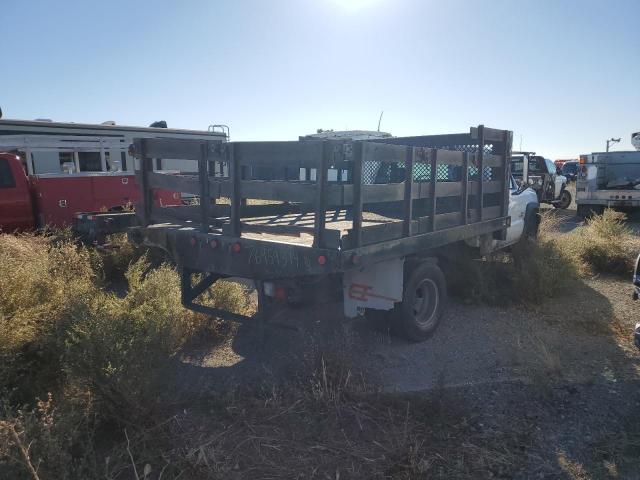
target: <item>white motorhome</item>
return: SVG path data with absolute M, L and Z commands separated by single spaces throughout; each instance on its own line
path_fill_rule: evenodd
M 128 154 L 128 147 L 132 142 L 134 137 L 155 138 L 213 139 L 228 140 L 228 127 L 221 125 L 210 125 L 207 131 L 152 127 L 122 126 L 110 121 L 99 124 L 86 124 L 67 122 L 55 122 L 45 119 L 31 121 L 8 119 L 0 119 L 0 144 L 20 152 L 26 164 L 29 174 L 64 173 L 71 167 L 77 172 L 94 172 L 119 170 L 133 172 L 135 169 L 134 158 Z M 154 163 L 154 170 L 178 170 L 187 172 L 197 170 L 196 162 L 168 159 L 157 159 Z M 73 149 L 74 144 L 79 147 Z M 93 147 L 87 148 L 90 143 Z

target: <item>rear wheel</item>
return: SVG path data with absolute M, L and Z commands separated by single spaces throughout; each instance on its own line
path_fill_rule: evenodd
M 553 204 L 555 208 L 563 209 L 567 209 L 570 205 L 572 200 L 572 196 L 568 190 L 564 189 L 561 194 L 560 199 L 558 202 Z
M 425 262 L 417 266 L 411 273 L 405 284 L 402 302 L 396 306 L 396 321 L 401 334 L 408 339 L 414 341 L 423 341 L 433 334 L 440 321 L 447 302 L 447 294 L 445 276 L 437 265 Z

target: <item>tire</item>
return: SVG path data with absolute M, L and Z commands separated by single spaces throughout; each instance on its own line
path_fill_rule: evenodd
M 523 232 L 522 232 L 521 236 L 516 245 L 521 246 L 525 246 L 537 239 L 539 229 L 540 219 L 538 206 L 534 208 L 527 208 L 524 220 Z
M 407 339 L 416 342 L 424 341 L 433 334 L 440 321 L 447 304 L 447 294 L 446 281 L 443 273 L 438 266 L 430 262 L 425 262 L 419 264 L 410 274 L 408 279 L 405 283 L 402 302 L 396 306 L 395 317 L 394 321 L 400 334 Z
M 553 204 L 554 207 L 558 209 L 567 209 L 570 205 L 572 201 L 572 197 L 570 192 L 568 190 L 564 189 L 563 189 L 561 193 L 561 195 L 560 200 L 556 203 Z

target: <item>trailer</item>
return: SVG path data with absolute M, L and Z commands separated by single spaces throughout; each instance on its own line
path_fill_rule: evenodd
M 482 255 L 536 234 L 538 200 L 532 189 L 516 185 L 509 172 L 512 132 L 480 126 L 462 134 L 377 139 L 372 141 L 304 139 L 288 142 L 245 142 L 185 141 L 161 139 L 134 139 L 133 151 L 140 164 L 138 175 L 143 194 L 136 209 L 141 225 L 129 230 L 129 239 L 135 243 L 164 249 L 175 261 L 180 270 L 183 305 L 193 310 L 225 319 L 245 322 L 257 319 L 222 310 L 199 300 L 202 294 L 218 280 L 233 277 L 252 279 L 258 293 L 257 321 L 269 323 L 273 311 L 288 302 L 305 303 L 342 298 L 347 318 L 371 310 L 386 311 L 406 337 L 415 341 L 424 340 L 434 332 L 446 305 L 446 280 L 439 262 L 459 249 L 472 249 Z M 153 171 L 152 158 L 178 158 L 198 163 L 198 175 L 169 175 Z M 152 201 L 154 189 L 165 189 L 197 195 L 200 204 L 188 206 L 158 206 Z M 269 168 L 275 174 L 265 176 Z

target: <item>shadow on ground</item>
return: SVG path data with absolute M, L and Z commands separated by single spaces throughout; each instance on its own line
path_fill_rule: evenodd
M 459 420 L 474 422 L 489 442 L 514 429 L 514 425 L 527 435 L 518 435 L 519 463 L 509 470 L 514 477 L 527 478 L 535 474 L 576 478 L 637 478 L 640 441 L 640 362 L 631 342 L 630 334 L 635 310 L 632 305 L 611 305 L 610 296 L 619 304 L 632 301 L 624 290 L 627 283 L 607 277 L 578 283 L 568 295 L 548 301 L 536 308 L 465 305 L 453 302 L 445 319 L 433 337 L 422 343 L 410 343 L 373 328 L 363 318 L 350 323 L 343 318 L 338 304 L 323 305 L 286 312 L 280 321 L 300 327 L 299 331 L 268 328 L 263 335 L 255 325 L 241 326 L 232 340 L 198 356 L 181 365 L 179 389 L 204 398 L 208 393 L 233 388 L 239 385 L 265 385 L 308 376 L 322 355 L 337 355 L 355 371 L 363 371 L 386 391 L 396 394 L 436 395 L 454 403 Z

